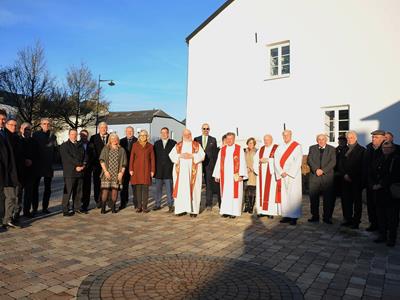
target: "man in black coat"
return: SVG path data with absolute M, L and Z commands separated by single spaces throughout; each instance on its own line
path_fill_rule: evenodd
M 89 133 L 86 129 L 80 130 L 80 144 L 82 145 L 84 152 L 84 160 L 86 163 L 85 167 L 83 171 L 82 195 L 81 208 L 81 212 L 88 213 L 89 203 L 90 205 L 91 183 L 91 179 L 93 168 L 94 152 L 93 145 L 89 141 Z
M 395 144 L 394 141 L 394 136 L 392 132 L 388 131 L 386 131 L 385 136 L 386 141 L 387 141 L 393 144 L 393 145 L 395 149 L 395 154 L 400 156 L 400 146 L 399 144 Z
M 204 150 L 205 154 L 205 158 L 202 164 L 203 168 L 204 181 L 206 185 L 206 204 L 207 210 L 212 210 L 213 203 L 214 181 L 212 175 L 217 158 L 218 154 L 217 142 L 215 138 L 209 135 L 210 129 L 209 124 L 205 123 L 202 126 L 202 135 L 195 138 L 194 140 L 200 144 Z
M 101 183 L 100 176 L 102 169 L 99 160 L 100 155 L 103 148 L 108 142 L 108 125 L 104 122 L 99 122 L 98 129 L 99 133 L 92 135 L 90 139 L 90 143 L 94 149 L 93 170 L 93 181 L 94 199 L 97 204 L 97 208 L 101 208 L 100 193 L 100 187 Z
M 120 145 L 125 149 L 127 157 L 127 166 L 129 166 L 131 148 L 134 143 L 137 142 L 137 138 L 134 135 L 134 129 L 132 126 L 128 126 L 125 130 L 126 136 L 120 140 Z M 125 209 L 129 201 L 129 191 L 130 179 L 131 177 L 129 171 L 129 167 L 126 167 L 122 182 L 122 189 L 120 193 L 120 198 L 121 202 L 120 205 L 120 209 Z M 132 185 L 133 198 L 133 202 L 134 208 L 137 208 L 137 201 L 135 195 L 135 187 L 136 186 Z
M 12 148 L 9 139 L 8 133 L 6 132 L 5 125 L 7 114 L 4 109 L 0 109 L 0 217 L 2 225 L 2 229 L 6 230 L 9 227 L 13 228 L 17 227 L 12 220 L 16 199 L 15 188 L 19 185 L 17 174 L 17 170 Z
M 312 222 L 319 222 L 319 208 L 320 194 L 323 194 L 323 221 L 328 224 L 332 224 L 332 216 L 335 204 L 334 183 L 334 168 L 336 164 L 336 150 L 334 147 L 327 144 L 327 137 L 324 133 L 317 136 L 317 144 L 310 147 L 307 161 L 311 171 L 309 181 L 309 191 L 312 217 L 307 221 Z
M 33 214 L 37 213 L 39 198 L 39 187 L 42 176 L 44 179 L 44 190 L 42 202 L 42 212 L 46 214 L 51 213 L 48 209 L 51 192 L 51 186 L 53 175 L 54 175 L 53 164 L 55 162 L 57 153 L 57 140 L 55 135 L 50 131 L 51 125 L 51 120 L 47 118 L 42 118 L 40 122 L 40 130 L 35 132 L 32 137 L 38 145 L 39 149 L 39 157 L 36 172 L 36 177 L 33 189 L 33 197 L 32 202 L 33 210 Z
M 347 148 L 344 154 L 338 164 L 338 169 L 341 175 L 342 185 L 342 192 L 341 196 L 344 221 L 343 226 L 348 226 L 354 229 L 358 229 L 361 221 L 362 213 L 362 191 L 363 187 L 362 183 L 363 167 L 363 160 L 365 148 L 359 145 L 357 141 L 357 135 L 355 131 L 350 131 L 346 134 L 347 138 Z
M 381 160 L 383 155 L 381 147 L 385 139 L 385 131 L 381 130 L 376 130 L 371 133 L 372 137 L 372 142 L 366 146 L 366 151 L 364 152 L 363 167 L 363 180 L 366 187 L 367 204 L 368 218 L 371 225 L 365 230 L 370 231 L 374 231 L 378 230 L 378 225 L 376 207 L 376 202 L 379 197 L 379 191 L 373 189 L 373 186 L 377 184 L 377 176 L 376 169 Z
M 82 189 L 84 170 L 86 163 L 84 160 L 85 157 L 83 145 L 77 142 L 77 129 L 69 129 L 69 139 L 61 145 L 60 150 L 61 158 L 63 167 L 64 185 L 64 190 L 62 202 L 63 212 L 63 216 L 71 216 L 76 212 L 80 212 L 80 208 L 82 195 Z M 72 195 L 73 208 L 71 213 L 69 211 L 69 201 Z
M 155 206 L 152 210 L 157 210 L 161 208 L 161 204 L 162 190 L 163 184 L 165 184 L 167 200 L 167 204 L 169 208 L 169 212 L 171 213 L 174 211 L 173 206 L 174 204 L 172 195 L 173 191 L 173 181 L 172 176 L 173 168 L 173 164 L 169 157 L 169 154 L 176 144 L 176 142 L 169 138 L 169 130 L 166 126 L 160 130 L 161 139 L 154 143 L 154 147 L 156 167 L 155 178 L 156 185 Z

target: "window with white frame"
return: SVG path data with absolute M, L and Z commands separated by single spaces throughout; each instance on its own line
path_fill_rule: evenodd
M 324 122 L 325 132 L 329 138 L 329 142 L 336 143 L 338 142 L 338 137 L 346 134 L 350 127 L 350 119 L 349 108 L 348 104 L 343 106 L 339 106 L 325 107 L 323 108 L 324 112 Z
M 290 74 L 290 45 L 289 40 L 281 43 L 276 43 L 268 45 L 269 65 L 269 77 L 271 78 L 288 77 Z

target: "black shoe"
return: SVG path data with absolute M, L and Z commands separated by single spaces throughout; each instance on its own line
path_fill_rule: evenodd
M 6 224 L 3 224 L 8 228 L 14 228 L 12 229 L 20 228 L 18 225 L 11 221 Z
M 359 229 L 359 224 L 357 223 L 353 224 L 349 227 L 352 229 Z
M 284 217 L 278 222 L 283 223 L 287 223 L 291 222 L 291 219 L 287 217 Z
M 43 209 L 42 212 L 44 214 L 50 214 L 51 212 L 47 209 Z
M 237 217 L 235 216 L 229 216 L 230 219 L 235 219 Z
M 291 219 L 289 223 L 289 224 L 293 226 L 297 225 L 297 219 Z
M 229 216 L 225 214 L 224 214 L 222 215 L 221 216 L 221 217 L 226 218 L 230 217 Z
M 81 208 L 79 211 L 80 213 L 84 214 L 88 214 L 88 210 L 86 209 Z
M 386 238 L 385 238 L 381 236 L 379 237 L 375 240 L 374 239 L 374 243 L 382 243 L 386 242 Z
M 274 219 L 274 216 L 270 215 L 267 215 L 268 219 Z
M 169 206 L 168 213 L 173 213 L 174 211 L 174 207 L 173 206 Z
M 350 221 L 346 221 L 342 223 L 341 222 L 341 226 L 350 227 L 354 224 Z
M 157 211 L 161 209 L 161 207 L 160 206 L 156 206 L 155 207 L 154 206 L 152 210 L 154 211 Z
M 73 215 L 69 212 L 63 212 L 63 216 L 65 217 L 69 217 Z
M 102 208 L 102 203 L 103 202 L 99 201 L 97 203 L 96 201 L 96 206 L 98 209 Z
M 101 214 L 105 214 L 106 212 L 106 203 L 104 202 L 105 203 L 101 203 Z
M 190 214 L 191 219 L 192 218 L 196 218 L 197 216 L 197 214 Z
M 25 218 L 33 218 L 33 214 L 29 212 L 24 212 L 23 215 Z
M 332 225 L 334 223 L 329 219 L 325 219 L 322 221 L 326 224 Z
M 119 207 L 119 210 L 122 210 L 126 208 L 126 204 L 125 203 L 121 203 Z
M 373 225 L 370 225 L 367 229 L 366 227 L 366 231 L 371 232 L 373 232 L 378 230 L 377 226 Z
M 312 218 L 308 219 L 308 222 L 312 223 L 316 223 L 319 222 L 319 218 L 315 217 L 310 217 Z
M 395 244 L 395 240 L 388 240 L 386 244 L 388 247 L 394 247 L 396 243 Z

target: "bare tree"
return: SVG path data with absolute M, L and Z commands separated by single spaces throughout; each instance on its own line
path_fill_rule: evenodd
M 99 96 L 96 81 L 87 65 L 82 63 L 79 67 L 72 66 L 67 72 L 66 81 L 66 87 L 62 89 L 56 89 L 51 98 L 53 114 L 59 121 L 68 126 L 75 129 L 82 128 L 95 123 L 98 97 Z M 108 106 L 107 102 L 100 99 L 99 106 L 102 110 L 107 110 Z
M 35 46 L 26 48 L 17 52 L 17 58 L 13 66 L 2 68 L 0 71 L 0 89 L 9 93 L 10 98 L 16 105 L 19 117 L 24 121 L 32 123 L 40 118 L 44 116 L 48 116 L 48 111 L 44 101 L 47 97 L 53 86 L 53 79 L 49 74 L 46 64 L 44 50 L 40 43 L 36 42 Z

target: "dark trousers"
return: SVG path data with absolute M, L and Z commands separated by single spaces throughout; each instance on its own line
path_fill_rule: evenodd
M 325 182 L 323 185 L 322 181 L 318 180 L 319 181 L 310 181 L 309 189 L 310 203 L 312 217 L 319 219 L 319 212 L 320 196 L 322 193 L 323 199 L 323 220 L 331 220 L 335 204 L 335 198 L 333 186 L 333 182 Z
M 346 222 L 351 222 L 354 224 L 360 224 L 362 215 L 362 189 L 359 183 L 349 182 L 343 179 L 342 186 L 343 188 L 341 197 L 343 216 Z
M 83 179 L 82 177 L 76 178 L 68 177 L 64 177 L 64 190 L 63 194 L 62 203 L 63 212 L 65 213 L 69 211 L 69 201 L 72 195 L 73 208 L 74 211 L 79 210 L 81 204 Z
M 379 233 L 381 237 L 389 239 L 391 241 L 396 241 L 398 224 L 399 224 L 399 213 L 400 203 L 391 197 L 390 193 L 388 191 L 380 190 L 376 192 L 377 199 L 376 206 L 377 212 L 376 210 L 378 225 Z
M 219 189 L 220 188 L 216 189 L 215 180 L 212 176 L 213 171 L 210 166 L 206 166 L 203 170 L 204 181 L 206 186 L 206 207 L 212 207 L 213 205 L 213 194 L 217 194 L 218 202 L 220 208 L 221 199 L 219 191 Z
M 32 207 L 33 192 L 34 182 L 33 180 L 28 180 L 30 181 L 26 181 L 24 185 L 22 190 L 23 196 L 23 213 L 28 215 Z
M 155 190 L 155 206 L 160 208 L 161 204 L 162 192 L 163 184 L 165 184 L 167 200 L 168 207 L 172 207 L 174 202 L 173 201 L 172 193 L 173 191 L 173 180 L 171 179 L 157 179 L 156 177 L 155 181 L 156 185 Z
M 17 198 L 15 192 L 16 191 L 15 187 L 5 187 L 1 189 L 0 190 L 0 219 L 2 219 L 2 224 L 6 224 L 10 222 L 12 220 L 15 203 Z
M 51 187 L 52 177 L 43 177 L 44 179 L 44 190 L 42 202 L 42 209 L 44 210 L 48 209 L 50 197 L 51 195 Z M 33 191 L 32 201 L 32 205 L 33 211 L 37 211 L 38 210 L 39 198 L 39 188 L 40 182 L 42 177 L 37 177 L 34 182 Z
M 137 184 L 139 185 L 135 185 L 136 194 L 137 204 L 138 205 L 137 208 L 140 209 L 147 209 L 148 200 L 149 190 L 149 186 L 147 185 Z
M 81 200 L 83 210 L 87 210 L 89 206 L 90 202 L 91 186 L 91 181 L 92 171 L 90 170 L 86 170 L 84 173 L 82 185 L 82 202 Z
M 376 205 L 377 191 L 373 191 L 371 188 L 367 188 L 366 194 L 367 202 L 367 209 L 369 222 L 371 226 L 376 227 L 378 226 L 377 218 Z
M 130 176 L 129 172 L 125 172 L 122 183 L 122 188 L 120 194 L 121 207 L 123 208 L 127 206 L 129 202 L 129 192 L 130 180 L 131 176 Z M 133 199 L 133 204 L 135 208 L 136 208 L 138 204 L 137 203 L 135 188 L 135 185 L 131 185 L 132 187 Z
M 93 169 L 93 181 L 94 199 L 97 204 L 100 200 L 100 192 L 101 182 L 100 175 L 102 170 L 100 166 L 95 166 Z

